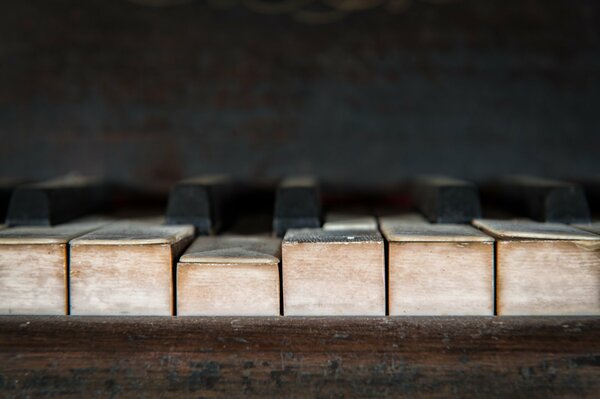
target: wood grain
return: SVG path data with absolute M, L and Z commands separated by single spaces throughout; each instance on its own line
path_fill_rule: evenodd
M 493 238 L 469 226 L 420 223 L 393 222 L 384 218 L 382 231 L 388 242 L 388 303 L 390 315 L 494 315 L 494 255 Z
M 600 317 L 534 317 L 530 318 L 484 317 L 256 318 L 177 318 L 17 317 L 0 317 L 0 396 L 8 398 L 25 397 L 168 397 L 245 397 L 328 398 L 332 397 L 505 398 L 560 397 L 595 398 L 600 390 Z
M 497 238 L 496 251 L 496 291 L 497 315 L 600 315 L 600 236 L 565 225 L 522 221 L 497 221 L 482 220 L 474 222 L 477 226 Z
M 17 227 L 0 230 L 0 314 L 65 315 L 68 311 L 68 252 L 67 248 L 69 240 L 101 226 L 101 223 L 74 223 L 53 227 Z
M 174 261 L 193 238 L 193 226 L 161 226 L 148 223 L 123 222 L 110 225 L 72 241 L 70 253 L 70 292 L 71 314 L 78 315 L 171 315 L 174 311 L 173 271 Z
M 600 241 L 568 240 L 511 241 L 499 240 L 497 244 L 497 280 L 496 284 L 497 306 L 497 314 L 504 315 L 600 315 Z
M 26 314 L 49 315 L 62 315 L 67 314 L 67 244 L 12 244 L 0 246 L 0 314 Z
M 283 315 L 385 315 L 385 265 L 383 240 L 379 232 L 354 230 L 342 231 L 330 231 L 318 229 L 288 230 L 282 245 Z

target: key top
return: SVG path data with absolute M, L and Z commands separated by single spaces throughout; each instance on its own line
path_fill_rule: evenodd
M 326 212 L 323 227 L 324 230 L 378 230 L 377 218 L 365 208 L 359 207 L 352 207 L 348 208 L 342 207 L 338 207 Z
M 436 223 L 468 223 L 475 218 L 481 217 L 481 207 L 477 187 L 472 183 L 465 181 L 447 177 L 437 176 L 430 177 L 420 177 L 415 179 L 411 185 L 411 191 L 415 205 L 424 216 L 431 222 Z

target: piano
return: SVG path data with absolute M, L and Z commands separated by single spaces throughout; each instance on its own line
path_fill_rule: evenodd
M 597 204 L 582 184 L 527 176 L 504 177 L 483 185 L 444 176 L 420 176 L 398 186 L 397 192 L 365 195 L 320 186 L 314 178 L 292 177 L 267 188 L 213 175 L 187 179 L 173 186 L 164 209 L 151 208 L 144 214 L 134 212 L 144 206 L 115 200 L 115 189 L 95 179 L 69 177 L 18 185 L 12 191 L 0 237 L 0 351 L 4 393 L 86 395 L 96 392 L 133 394 L 136 383 L 152 394 L 163 392 L 222 395 L 396 395 L 416 392 L 503 396 L 511 393 L 516 383 L 524 392 L 591 392 L 597 382 L 600 323 L 600 225 L 594 217 Z M 464 378 L 475 379 L 463 386 Z
M 600 396 L 600 135 L 600 1 L 535 0 L 7 0 L 0 14 L 0 398 L 183 398 L 379 398 L 386 397 L 447 398 L 596 398 Z

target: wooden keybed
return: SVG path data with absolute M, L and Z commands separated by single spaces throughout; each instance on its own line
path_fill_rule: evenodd
M 0 320 L 0 396 L 123 397 L 151 396 L 170 397 L 400 397 L 595 397 L 600 390 L 598 371 L 600 355 L 600 317 L 419 317 L 327 318 L 265 317 L 255 318 L 209 317 L 147 318 L 125 317 L 50 317 L 2 316 Z

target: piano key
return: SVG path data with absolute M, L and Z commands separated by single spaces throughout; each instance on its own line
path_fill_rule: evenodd
M 350 208 L 337 208 L 325 214 L 325 220 L 322 228 L 325 230 L 377 230 L 378 228 L 377 218 L 366 209 L 355 207 Z
M 177 314 L 187 316 L 194 315 L 201 316 L 278 316 L 280 312 L 280 276 L 281 240 L 276 238 L 256 236 L 225 235 L 216 237 L 198 237 L 182 256 L 177 265 Z
M 96 179 L 71 175 L 43 182 L 24 185 L 15 189 L 11 197 L 7 213 L 6 221 L 9 226 L 50 226 L 66 222 L 99 210 L 106 206 L 109 199 L 109 187 Z
M 429 224 L 428 220 L 421 214 L 419 213 L 402 210 L 403 211 L 397 211 L 387 210 L 383 211 L 379 210 L 377 213 L 378 217 L 378 222 L 381 230 L 388 228 L 392 228 L 398 224 Z
M 273 226 L 273 230 L 278 237 L 283 237 L 288 229 L 293 228 L 313 228 L 321 226 L 321 203 L 320 194 L 315 180 L 307 177 L 287 178 L 279 185 L 276 193 Z
M 588 203 L 592 217 L 592 219 L 600 218 L 600 175 L 592 176 L 578 181 L 585 193 Z
M 431 224 L 405 214 L 404 217 L 385 217 L 380 220 L 383 234 L 388 242 L 388 297 L 389 315 L 416 315 L 420 316 L 459 315 L 494 315 L 494 239 L 471 226 L 455 224 Z
M 194 225 L 197 235 L 206 235 L 215 234 L 224 227 L 231 217 L 233 210 L 231 204 L 233 193 L 233 182 L 226 175 L 208 175 L 184 180 L 176 184 L 170 192 L 166 213 L 166 225 Z
M 583 190 L 578 184 L 567 182 L 527 176 L 512 176 L 499 179 L 495 182 L 488 195 L 501 202 L 513 212 L 541 222 L 570 223 L 588 223 L 590 219 L 590 210 Z
M 6 218 L 6 214 L 10 199 L 11 196 L 16 187 L 25 183 L 23 180 L 15 179 L 4 178 L 0 180 L 0 225 L 4 224 Z
M 167 226 L 135 221 L 124 221 L 109 225 L 71 241 L 70 260 L 71 315 L 172 315 L 174 310 L 173 271 L 174 262 L 192 240 L 195 228 L 191 225 Z
M 0 230 L 0 314 L 62 315 L 68 314 L 68 241 L 98 228 L 105 224 L 101 222 L 81 222 L 49 227 L 14 227 Z
M 416 206 L 429 221 L 436 223 L 468 223 L 475 218 L 481 217 L 481 208 L 478 191 L 477 187 L 472 183 L 462 180 L 447 177 L 437 176 L 416 178 L 411 185 L 411 193 Z
M 298 316 L 371 315 L 385 315 L 385 267 L 383 238 L 378 231 L 349 230 L 294 229 L 290 229 L 285 236 L 282 245 L 282 270 L 284 315 Z
M 595 234 L 600 235 L 600 221 L 595 221 L 589 224 L 575 224 L 574 227 L 590 232 Z
M 562 224 L 530 221 L 490 220 L 475 220 L 474 225 L 496 238 L 496 298 L 498 315 L 600 315 L 600 236 Z

